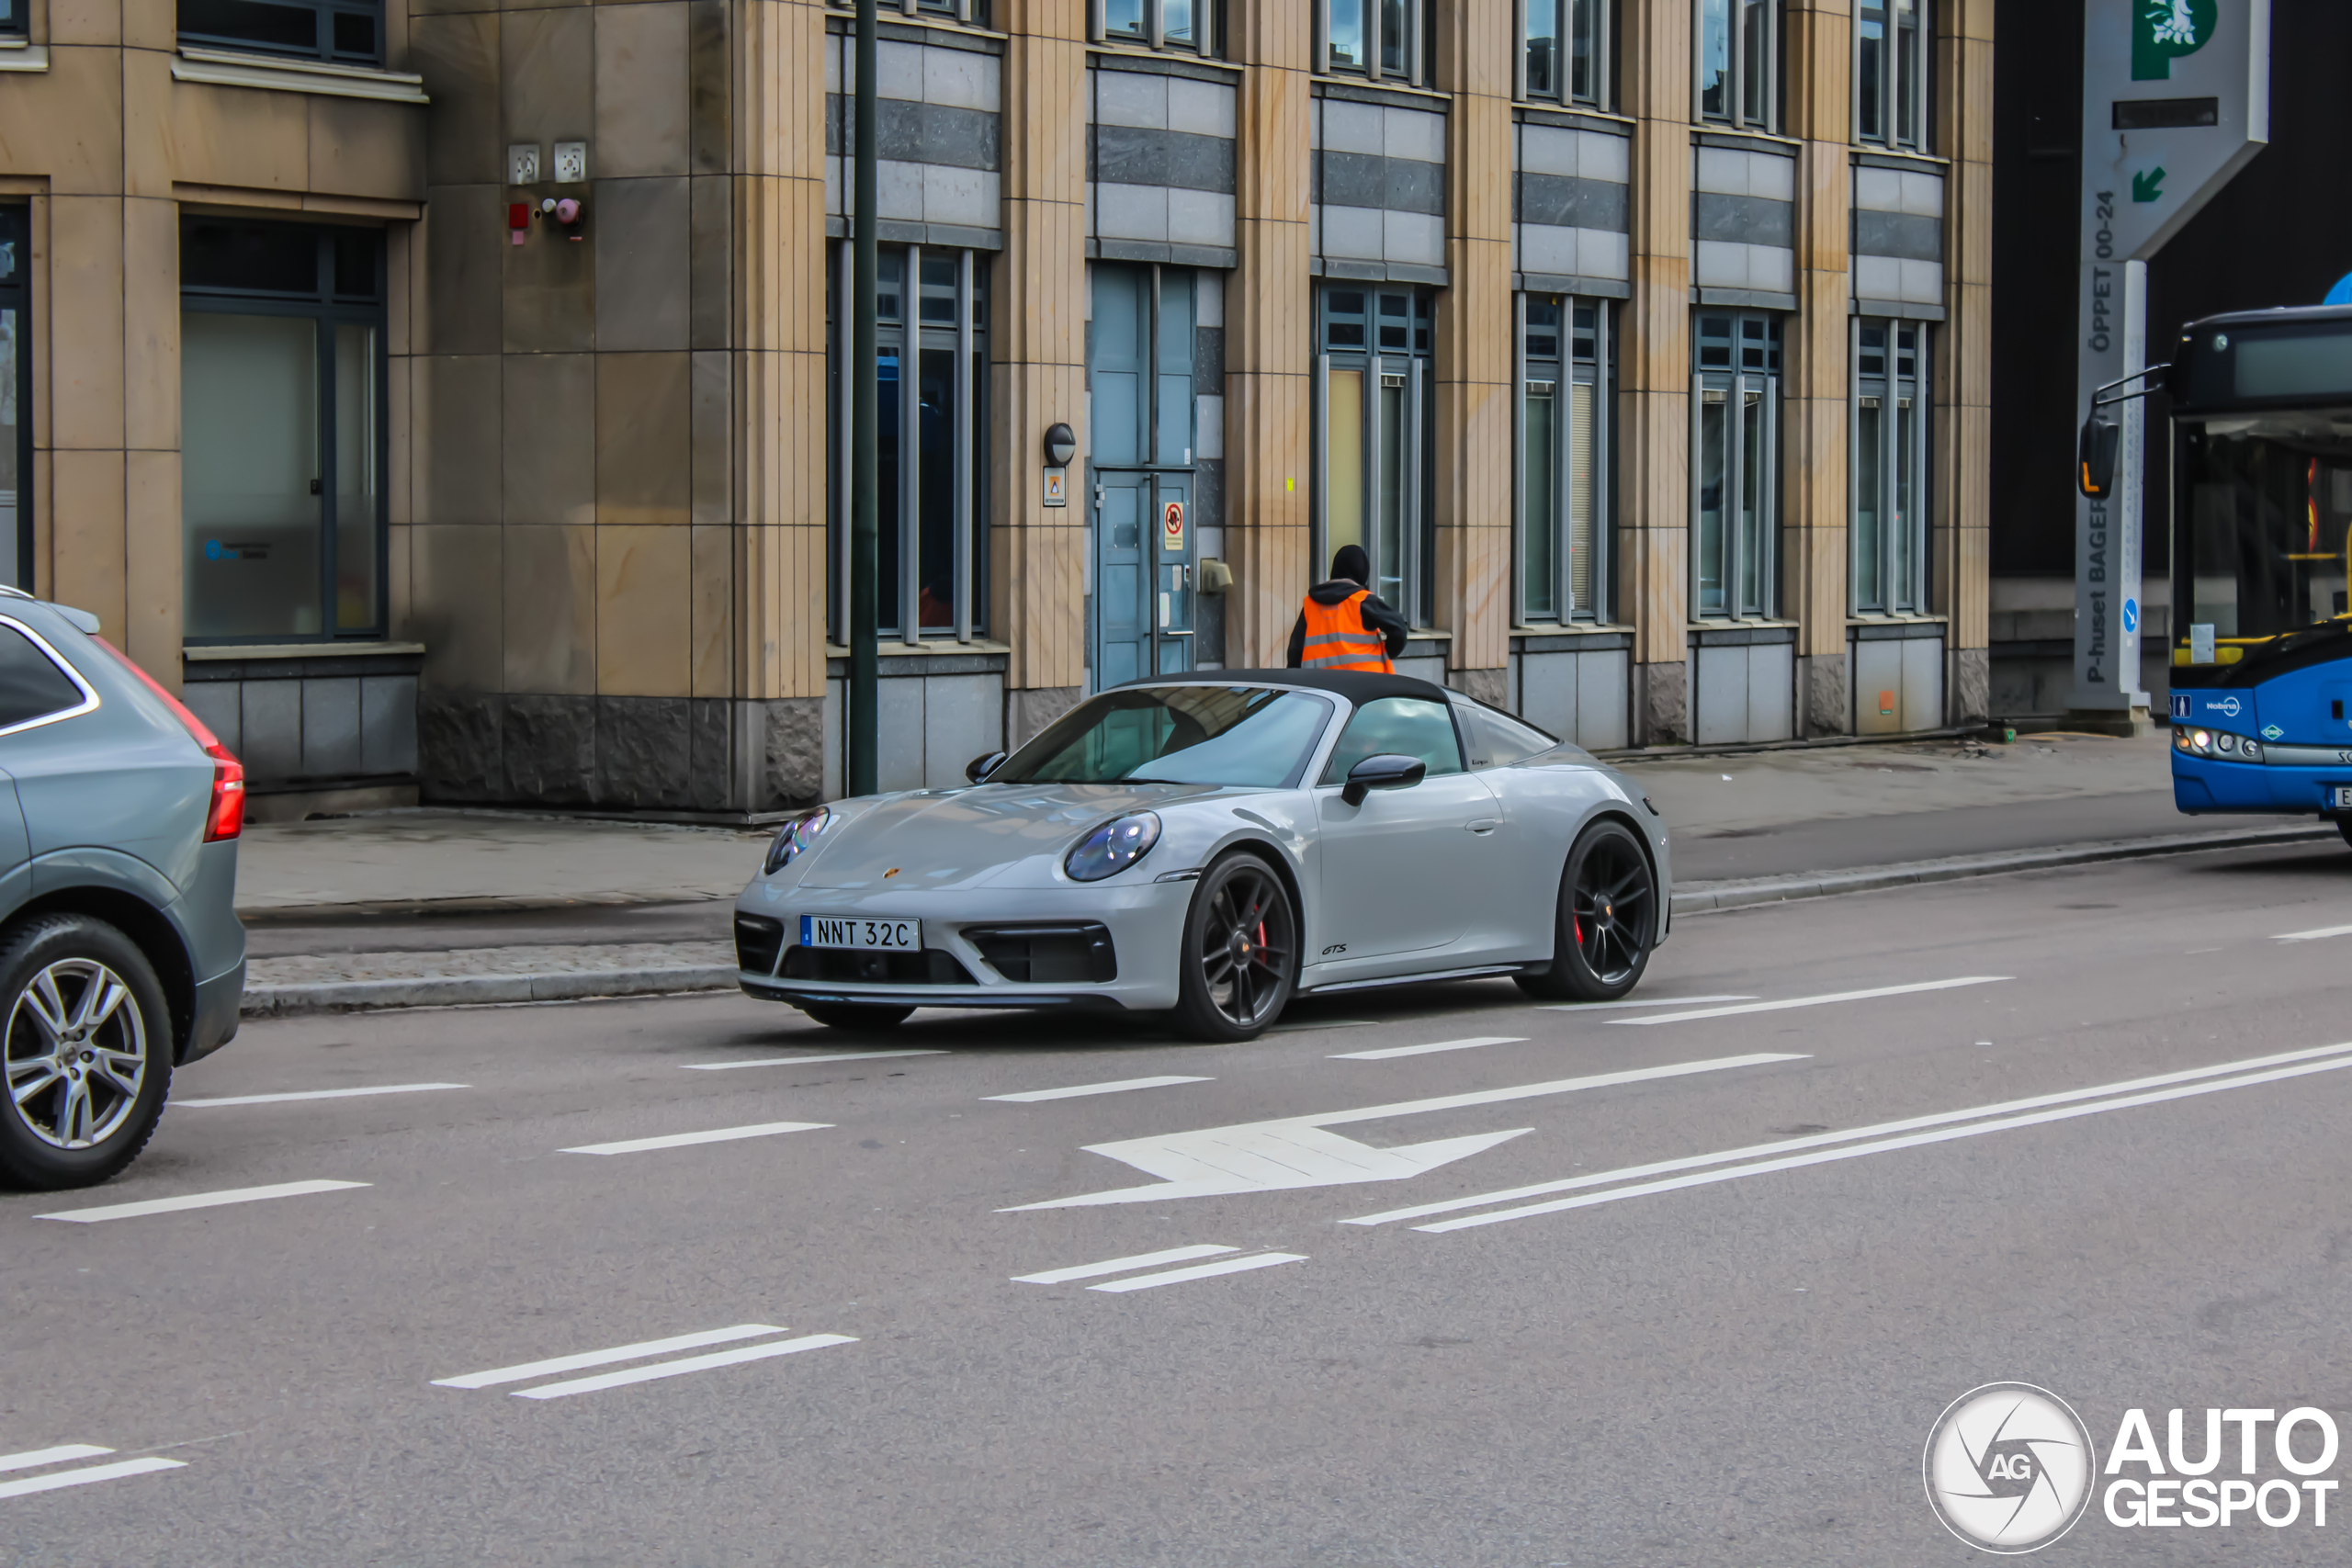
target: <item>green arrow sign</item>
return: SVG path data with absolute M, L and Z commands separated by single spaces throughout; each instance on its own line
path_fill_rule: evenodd
M 2132 176 L 2132 199 L 2138 203 L 2148 203 L 2162 199 L 2164 194 L 2160 186 L 2166 171 L 2161 166 L 2143 173 L 2134 173 Z

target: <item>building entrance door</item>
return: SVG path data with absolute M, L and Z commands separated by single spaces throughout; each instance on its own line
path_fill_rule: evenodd
M 1099 691 L 1129 680 L 1193 670 L 1198 528 L 1193 508 L 1195 278 L 1184 268 L 1097 263 L 1091 270 L 1090 360 L 1092 504 L 1089 649 L 1092 688 Z

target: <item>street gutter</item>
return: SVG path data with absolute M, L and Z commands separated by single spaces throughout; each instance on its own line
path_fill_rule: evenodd
M 2334 840 L 2340 836 L 2333 826 L 2318 825 L 2165 835 L 2023 851 L 1951 857 L 1801 875 L 1689 883 L 1676 889 L 1671 902 L 1676 916 L 1719 912 L 1804 899 L 2107 862 L 2239 848 L 2264 848 Z M 738 988 L 737 970 L 729 966 L 684 963 L 628 968 L 247 986 L 240 1010 L 245 1018 L 280 1017 L 318 1012 L 475 1005 L 498 1005 L 729 991 Z

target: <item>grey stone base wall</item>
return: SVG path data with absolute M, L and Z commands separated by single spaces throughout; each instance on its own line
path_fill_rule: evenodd
M 1991 715 L 1991 665 L 1988 649 L 1962 649 L 1950 652 L 1950 673 L 1947 690 L 1949 722 L 1953 727 L 1970 727 L 1984 724 Z
M 771 702 L 425 691 L 418 694 L 418 769 L 422 798 L 428 803 L 505 804 L 724 812 L 775 810 L 818 799 L 822 750 L 822 703 L 815 698 Z
M 1667 744 L 1689 739 L 1689 671 L 1684 660 L 1634 665 L 1634 715 L 1637 729 L 1632 744 L 1645 746 Z
M 1017 749 L 1078 704 L 1081 688 L 1073 687 L 1008 690 L 1005 696 L 1004 721 L 1004 744 L 1008 750 Z
M 1846 656 L 1841 655 L 1799 656 L 1796 675 L 1799 734 L 1806 739 L 1846 733 L 1849 728 L 1851 710 Z
M 1453 687 L 1477 700 L 1497 707 L 1509 708 L 1509 669 L 1462 669 L 1453 671 Z

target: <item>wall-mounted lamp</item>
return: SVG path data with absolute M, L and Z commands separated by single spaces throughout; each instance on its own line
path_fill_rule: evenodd
M 1075 434 L 1070 425 L 1065 423 L 1057 423 L 1049 427 L 1043 437 L 1046 464 L 1056 468 L 1067 468 L 1078 450 Z

